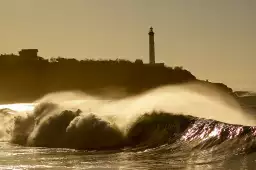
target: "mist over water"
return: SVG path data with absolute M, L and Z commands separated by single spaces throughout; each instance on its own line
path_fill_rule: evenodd
M 240 105 L 230 96 L 209 86 L 204 86 L 200 84 L 183 84 L 185 85 L 166 86 L 155 89 L 139 95 L 118 100 L 107 99 L 103 99 L 85 94 L 81 92 L 62 92 L 49 94 L 31 104 L 1 105 L 2 108 L 6 107 L 14 110 L 2 110 L 4 111 L 1 115 L 1 135 L 4 139 L 8 138 L 4 134 L 10 137 L 11 132 L 13 128 L 20 132 L 19 137 L 24 135 L 18 130 L 23 122 L 27 128 L 22 127 L 23 130 L 26 129 L 28 143 L 34 143 L 30 141 L 35 138 L 40 132 L 41 129 L 47 129 L 46 133 L 50 133 L 51 128 L 56 129 L 56 126 L 60 126 L 67 131 L 73 127 L 84 126 L 85 120 L 95 121 L 99 124 L 102 123 L 110 129 L 114 126 L 118 129 L 118 133 L 126 134 L 129 129 L 139 117 L 147 113 L 153 113 L 151 112 L 161 113 L 161 112 L 180 115 L 188 115 L 199 118 L 210 119 L 226 123 L 249 126 L 255 126 L 255 120 L 244 112 L 240 107 Z M 53 123 L 52 128 L 50 122 L 54 119 L 57 123 Z M 65 125 L 60 125 L 64 123 Z
M 45 102 L 59 104 L 57 105 L 64 109 L 81 109 L 84 113 L 89 112 L 102 116 L 114 116 L 120 119 L 122 125 L 126 121 L 130 122 L 130 118 L 135 118 L 145 113 L 148 113 L 154 111 L 162 111 L 174 114 L 181 114 L 194 116 L 200 118 L 212 119 L 226 123 L 250 126 L 256 126 L 256 121 L 251 118 L 247 113 L 243 111 L 239 104 L 229 95 L 212 87 L 199 84 L 185 84 L 181 85 L 164 86 L 139 95 L 118 100 L 104 99 L 99 98 L 87 95 L 81 92 L 62 92 L 49 94 L 35 102 L 40 104 Z
M 1 105 L 0 118 L 0 140 L 10 143 L 30 147 L 66 148 L 89 151 L 96 151 L 93 157 L 101 155 L 103 151 L 117 152 L 128 158 L 130 154 L 137 157 L 135 161 L 147 159 L 154 164 L 153 167 L 160 166 L 159 162 L 163 159 L 162 164 L 167 161 L 172 161 L 171 168 L 182 167 L 179 161 L 180 160 L 189 164 L 197 164 L 196 160 L 206 165 L 232 158 L 235 156 L 255 152 L 256 144 L 255 138 L 256 134 L 255 120 L 241 108 L 239 103 L 231 96 L 210 86 L 204 86 L 201 84 L 184 84 L 173 86 L 164 86 L 135 96 L 118 99 L 113 99 L 110 97 L 118 94 L 111 94 L 107 97 L 102 98 L 88 95 L 78 91 L 68 92 L 59 92 L 48 94 L 33 103 L 29 103 L 5 105 Z M 4 145 L 4 149 L 12 148 L 12 146 Z M 115 161 L 112 159 L 111 168 Z M 47 150 L 51 152 L 56 150 Z M 70 149 L 68 152 L 74 152 Z M 220 167 L 224 166 L 220 163 Z M 139 165 L 144 164 L 140 162 Z

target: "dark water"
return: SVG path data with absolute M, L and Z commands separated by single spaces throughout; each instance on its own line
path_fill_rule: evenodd
M 32 111 L 26 112 L 17 112 L 7 109 L 2 109 L 0 113 L 1 122 L 0 131 L 0 137 L 2 141 L 0 144 L 0 169 L 183 169 L 190 170 L 194 169 L 199 170 L 211 169 L 236 170 L 252 170 L 256 169 L 256 127 L 226 123 L 212 119 L 200 118 L 193 115 L 182 115 L 164 111 L 155 111 L 145 112 L 133 118 L 124 116 L 130 114 L 121 114 L 120 119 L 109 115 L 96 114 L 99 105 L 96 104 L 97 109 L 87 110 L 83 107 L 73 106 L 69 108 L 64 107 L 52 102 L 42 102 L 35 107 Z M 90 103 L 86 102 L 90 107 L 95 106 L 94 102 Z M 103 111 L 110 111 L 104 107 Z M 128 126 L 120 126 L 124 124 Z
M 33 148 L 14 145 L 7 143 L 1 143 L 0 162 L 0 169 L 189 169 L 197 169 L 201 170 L 208 169 L 221 169 L 226 170 L 231 169 L 231 170 L 235 169 L 239 170 L 243 169 L 254 170 L 256 163 L 256 153 L 242 154 L 231 154 L 224 151 L 220 151 L 200 150 L 191 152 L 187 152 L 171 150 L 163 152 L 160 148 L 158 149 L 148 150 L 140 152 L 131 152 L 127 151 L 117 152 L 96 152 L 81 151 L 69 149 L 65 149 Z

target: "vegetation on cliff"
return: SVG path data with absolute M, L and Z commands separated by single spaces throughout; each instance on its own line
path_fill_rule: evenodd
M 1 70 L 0 75 L 1 79 L 0 90 L 0 102 L 30 102 L 46 94 L 51 92 L 71 90 L 79 90 L 88 93 L 96 93 L 104 89 L 123 89 L 129 95 L 141 92 L 161 85 L 182 83 L 196 80 L 196 77 L 186 70 L 181 67 L 177 67 L 173 68 L 162 65 L 154 65 L 144 64 L 141 62 L 133 62 L 125 60 L 78 60 L 71 58 L 57 58 L 45 59 L 41 57 L 36 57 L 22 56 L 11 54 L 6 54 L 4 55 L 0 55 L 0 66 Z

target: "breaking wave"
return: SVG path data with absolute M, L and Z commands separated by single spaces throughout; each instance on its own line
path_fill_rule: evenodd
M 28 146 L 60 148 L 68 148 L 88 150 L 142 150 L 156 148 L 161 150 L 190 149 L 222 149 L 224 150 L 229 149 L 235 152 L 254 152 L 256 147 L 256 133 L 255 120 L 251 116 L 246 114 L 232 98 L 219 92 L 200 85 L 191 84 L 193 85 L 173 86 L 163 87 L 140 95 L 119 100 L 105 100 L 86 95 L 81 93 L 69 92 L 50 94 L 35 102 L 33 110 L 23 111 L 15 111 L 8 109 L 4 109 L 0 110 L 0 139 L 21 145 Z M 198 89 L 204 90 L 199 92 Z

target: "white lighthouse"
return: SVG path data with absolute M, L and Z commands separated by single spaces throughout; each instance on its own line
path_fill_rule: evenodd
M 149 36 L 149 64 L 155 64 L 155 48 L 154 39 L 154 35 L 153 28 L 151 27 L 148 34 Z

